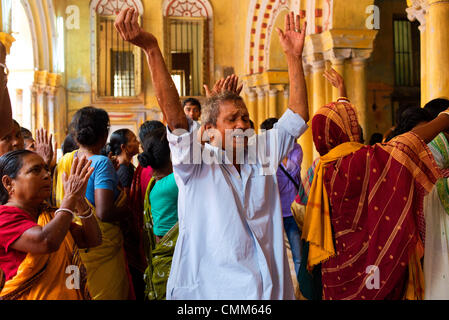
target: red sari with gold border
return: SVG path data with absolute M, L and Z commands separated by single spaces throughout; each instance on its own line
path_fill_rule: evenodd
M 432 188 L 440 173 L 427 146 L 416 134 L 409 132 L 394 139 L 388 143 L 362 147 L 358 150 L 325 165 L 323 177 L 323 181 L 329 200 L 334 253 L 322 261 L 323 298 L 336 300 L 345 299 L 399 299 L 405 296 L 407 277 L 413 282 L 419 281 L 421 267 L 417 265 L 416 253 L 422 255 L 422 247 L 418 229 L 418 210 L 420 198 Z M 346 103 L 334 103 L 320 109 L 313 118 L 312 127 L 315 145 L 322 156 L 343 143 L 360 141 L 360 129 L 355 111 L 352 106 Z M 420 292 L 408 292 L 406 297 L 422 297 L 421 285 L 412 282 L 408 290 L 415 290 Z M 379 276 L 378 287 L 373 276 Z M 374 275 L 369 273 L 372 268 L 376 271 Z

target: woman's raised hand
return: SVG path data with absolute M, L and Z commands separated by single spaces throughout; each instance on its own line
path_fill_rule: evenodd
M 117 17 L 114 24 L 116 29 L 124 40 L 129 42 L 145 50 L 146 50 L 158 45 L 157 40 L 153 35 L 143 30 L 138 23 L 139 13 L 136 9 L 132 8 L 128 8 L 121 11 Z
M 63 197 L 71 197 L 81 199 L 85 197 L 86 190 L 89 179 L 95 168 L 91 167 L 90 168 L 92 161 L 84 157 L 80 159 L 76 157 L 73 162 L 71 169 L 70 177 L 67 177 L 66 173 L 63 173 L 63 184 L 65 196 Z
M 54 157 L 54 151 L 52 143 L 52 139 L 53 135 L 48 136 L 48 134 L 46 130 L 41 128 L 42 129 L 36 130 L 36 141 L 35 143 L 36 153 L 40 155 L 44 160 L 46 164 L 50 167 Z
M 339 89 L 344 86 L 344 80 L 343 78 L 338 72 L 331 68 L 330 70 L 326 70 L 324 73 L 324 77 L 332 84 L 332 86 Z
M 308 23 L 304 22 L 301 30 L 300 18 L 299 14 L 295 16 L 294 12 L 290 12 L 285 18 L 285 29 L 283 32 L 280 28 L 276 28 L 279 35 L 281 45 L 284 51 L 288 55 L 292 55 L 297 57 L 301 57 L 303 52 L 306 33 L 307 24 Z

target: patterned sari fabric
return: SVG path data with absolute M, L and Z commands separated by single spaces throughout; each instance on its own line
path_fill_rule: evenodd
M 143 273 L 147 266 L 143 246 L 143 216 L 144 206 L 143 208 L 144 199 L 142 199 L 141 186 L 141 175 L 143 168 L 139 165 L 135 171 L 129 194 L 129 202 L 131 209 L 131 214 L 126 224 L 126 228 L 123 228 L 124 240 L 125 238 L 124 247 L 126 252 L 129 265 L 132 266 Z
M 360 139 L 360 131 L 355 110 L 349 103 L 333 103 L 320 109 L 312 120 L 313 140 L 323 160 L 333 154 L 335 159 L 326 159 L 321 174 L 315 174 L 314 181 L 322 175 L 321 186 L 312 186 L 308 201 L 303 236 L 310 244 L 309 261 L 313 250 L 321 250 L 322 255 L 313 255 L 316 259 L 309 264 L 309 270 L 318 263 L 322 263 L 323 298 L 331 300 L 352 299 L 422 299 L 423 274 L 419 260 L 422 256 L 422 245 L 417 226 L 417 216 L 419 196 L 431 190 L 440 173 L 427 146 L 417 135 L 411 132 L 397 137 L 386 144 L 348 148 Z M 332 234 L 333 248 L 325 240 L 329 238 L 329 229 Z M 328 196 L 329 212 L 323 202 Z M 322 237 L 316 237 L 321 232 Z
M 179 232 L 179 225 L 177 222 L 157 244 L 156 239 L 153 229 L 153 220 L 151 214 L 151 207 L 149 199 L 149 195 L 155 183 L 155 179 L 152 179 L 149 184 L 147 190 L 144 205 L 144 229 L 145 233 L 144 238 L 144 245 L 148 266 L 145 271 L 144 276 L 146 285 L 145 292 L 145 298 L 149 300 L 166 300 L 166 287 L 170 272 L 174 252 Z
M 86 287 L 86 271 L 77 253 L 77 249 L 72 236 L 68 233 L 61 245 L 58 251 L 50 254 L 42 254 L 40 255 L 28 253 L 25 259 L 20 265 L 16 275 L 11 279 L 7 281 L 0 295 L 0 300 L 83 300 L 90 299 L 89 293 Z M 40 226 L 44 226 L 52 220 L 54 210 L 46 210 L 39 216 L 38 223 Z M 66 270 L 71 270 L 73 278 L 71 282 L 70 275 Z M 78 271 L 75 269 L 66 269 L 70 266 L 76 266 Z M 73 284 L 73 288 L 66 285 Z M 79 279 L 75 278 L 79 274 Z
M 134 299 L 134 294 L 132 284 L 130 278 L 126 256 L 123 245 L 124 241 L 122 232 L 118 223 L 110 223 L 101 221 L 95 214 L 95 207 L 86 200 L 91 207 L 96 218 L 102 234 L 102 244 L 94 248 L 78 250 L 81 258 L 87 270 L 87 285 L 93 300 L 130 300 Z M 76 152 L 75 150 L 73 153 L 67 154 L 58 163 L 56 180 L 57 182 L 55 191 L 56 197 L 56 201 L 59 205 L 64 196 L 64 190 L 62 184 L 62 173 L 70 174 L 71 168 Z M 126 193 L 122 191 L 120 195 L 115 202 L 115 206 L 120 207 L 125 206 L 127 202 L 127 198 Z

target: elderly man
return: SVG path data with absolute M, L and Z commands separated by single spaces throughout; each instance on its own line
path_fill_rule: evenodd
M 141 29 L 138 23 L 138 13 L 132 8 L 121 12 L 116 21 L 116 28 L 124 39 L 143 49 L 147 57 L 157 98 L 168 125 L 168 138 L 172 153 L 173 169 L 179 189 L 178 211 L 179 221 L 179 233 L 167 287 L 167 299 L 295 299 L 283 238 L 283 230 L 280 199 L 275 172 L 279 163 L 293 147 L 296 140 L 307 128 L 306 123 L 309 119 L 306 89 L 301 59 L 303 50 L 306 24 L 301 31 L 299 18 L 292 13 L 286 17 L 286 31 L 277 30 L 288 61 L 290 80 L 290 93 L 289 108 L 273 129 L 266 134 L 267 140 L 277 142 L 268 145 L 267 150 L 274 155 L 276 162 L 268 163 L 240 161 L 236 155 L 239 148 L 248 144 L 248 140 L 241 134 L 250 128 L 249 113 L 243 101 L 236 93 L 226 92 L 210 97 L 203 108 L 201 131 L 205 130 L 210 142 L 202 145 L 197 142 L 196 133 L 200 125 L 186 117 L 155 37 Z M 202 155 L 199 162 L 194 150 L 200 150 Z M 229 156 L 229 149 L 234 156 Z

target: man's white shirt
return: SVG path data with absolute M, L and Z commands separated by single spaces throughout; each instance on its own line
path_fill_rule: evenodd
M 274 156 L 268 166 L 259 161 L 241 164 L 239 173 L 226 156 L 224 151 L 209 144 L 201 146 L 195 136 L 199 127 L 198 123 L 189 120 L 189 131 L 177 136 L 167 129 L 167 136 L 171 150 L 174 174 L 179 190 L 178 207 L 179 233 L 167 286 L 167 299 L 237 300 L 286 299 L 295 299 L 294 291 L 284 243 L 282 214 L 276 174 L 279 163 L 292 149 L 297 138 L 305 132 L 308 127 L 304 120 L 297 114 L 288 109 L 272 130 L 267 132 L 267 152 Z M 205 152 L 212 158 L 228 159 L 227 165 L 220 161 L 210 164 L 193 161 L 193 150 Z

